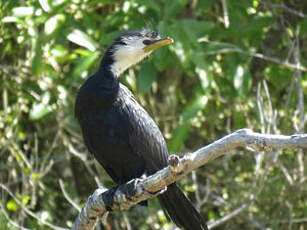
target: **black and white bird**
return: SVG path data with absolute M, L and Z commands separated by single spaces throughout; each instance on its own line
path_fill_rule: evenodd
M 148 29 L 126 32 L 116 39 L 112 45 L 106 51 L 101 61 L 100 66 L 97 72 L 87 79 L 80 89 L 76 100 L 75 109 L 75 113 L 80 125 L 85 143 L 89 151 L 103 167 L 110 176 L 117 184 L 121 184 L 144 175 L 150 175 L 167 166 L 168 152 L 164 138 L 155 122 L 136 100 L 132 93 L 125 86 L 120 83 L 120 76 L 126 69 L 139 62 L 158 48 L 173 43 L 171 38 L 161 38 L 156 32 Z M 168 186 L 166 192 L 158 196 L 158 198 L 167 216 L 179 227 L 189 230 L 201 230 L 208 229 L 201 216 L 178 186 L 175 183 Z

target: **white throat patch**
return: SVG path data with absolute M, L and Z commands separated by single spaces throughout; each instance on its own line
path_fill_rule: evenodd
M 133 65 L 136 64 L 142 60 L 152 52 L 147 52 L 146 54 L 143 49 L 144 45 L 141 40 L 137 40 L 130 43 L 126 45 L 119 45 L 114 47 L 114 55 L 113 53 L 114 62 L 111 66 L 111 71 L 118 76 L 127 69 Z

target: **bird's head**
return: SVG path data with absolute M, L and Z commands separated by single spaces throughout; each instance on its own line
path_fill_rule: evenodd
M 173 39 L 169 38 L 161 38 L 157 32 L 147 29 L 141 29 L 143 30 L 131 31 L 127 32 L 123 34 L 115 40 L 112 46 L 108 49 L 107 54 L 112 57 L 113 62 L 110 67 L 112 72 L 119 76 L 121 73 L 131 66 L 139 62 L 151 53 L 151 52 L 160 47 L 173 43 Z

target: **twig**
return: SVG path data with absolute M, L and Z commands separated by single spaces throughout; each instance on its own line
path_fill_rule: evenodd
M 267 2 L 260 0 L 257 1 L 262 4 L 271 8 L 278 8 L 288 12 L 295 15 L 303 18 L 307 18 L 307 15 L 303 13 L 296 10 L 290 8 L 284 5 L 271 3 L 269 2 Z
M 195 171 L 193 169 L 192 173 L 192 177 L 193 183 L 195 186 L 195 191 L 196 205 L 196 209 L 199 211 L 201 207 L 201 200 L 199 188 L 197 181 L 197 176 Z
M 23 204 L 4 184 L 0 183 L 0 188 L 1 188 L 10 195 L 21 208 L 29 215 L 37 220 L 41 223 L 55 230 L 69 230 L 66 228 L 64 228 L 53 225 L 43 219 L 42 219 L 39 217 L 34 213 L 30 210 L 24 205 Z
M 281 163 L 278 164 L 278 165 L 281 170 L 285 176 L 290 185 L 293 185 L 294 184 L 293 180 L 291 176 L 288 172 L 284 165 Z
M 251 205 L 256 198 L 261 192 L 264 186 L 264 177 L 260 182 L 257 187 L 258 188 L 256 192 L 254 192 L 248 196 L 248 200 L 245 202 L 238 208 L 234 210 L 230 213 L 226 215 L 212 223 L 209 224 L 208 227 L 210 229 L 217 227 L 227 221 L 236 216 L 246 209 L 249 205 Z M 253 191 L 257 188 L 256 187 L 252 189 Z M 264 176 L 265 178 L 265 175 Z
M 75 222 L 72 230 L 89 230 L 94 228 L 97 218 L 105 214 L 109 210 L 118 209 L 125 210 L 130 208 L 141 201 L 157 196 L 166 186 L 176 181 L 197 168 L 238 147 L 250 147 L 258 149 L 267 150 L 274 148 L 279 149 L 290 148 L 300 148 L 307 149 L 307 134 L 300 134 L 289 136 L 265 134 L 256 133 L 248 129 L 242 129 L 226 136 L 221 139 L 216 141 L 209 145 L 201 148 L 192 153 L 187 154 L 181 158 L 174 155 L 169 156 L 169 166 L 144 179 L 135 179 L 127 183 L 105 191 L 105 189 L 97 189 L 89 198 Z M 245 208 L 246 204 L 237 211 Z
M 282 223 L 287 223 L 291 222 L 294 223 L 298 223 L 307 222 L 307 218 L 296 218 L 288 220 L 284 220 L 278 221 Z
M 267 115 L 265 117 L 268 124 L 267 128 L 266 133 L 272 133 L 271 130 L 271 129 L 273 125 L 273 119 L 274 121 L 273 113 L 273 109 L 270 95 L 268 87 L 265 80 L 263 80 L 263 84 L 264 88 L 263 86 L 267 99 L 268 109 Z
M 29 229 L 24 227 L 19 225 L 19 224 L 15 222 L 11 219 L 10 218 L 7 213 L 5 209 L 6 208 L 4 208 L 2 203 L 0 203 L 0 205 L 2 213 L 12 226 L 13 226 L 19 229 L 24 230 L 31 230 Z
M 260 120 L 261 129 L 261 133 L 265 133 L 265 126 L 265 108 L 263 100 L 263 98 L 261 95 L 261 83 L 258 83 L 257 90 L 257 106 L 259 113 L 258 115 Z M 255 165 L 255 175 L 258 176 L 262 167 L 262 164 L 264 155 L 264 151 L 260 151 L 255 154 L 256 167 Z
M 252 225 L 253 226 L 256 228 L 263 230 L 267 230 L 267 229 L 263 224 L 258 221 L 257 222 L 254 218 L 250 217 L 248 218 L 244 218 L 249 221 Z
M 247 55 L 261 59 L 275 63 L 291 68 L 307 72 L 307 68 L 306 68 L 303 66 L 292 63 L 290 63 L 286 60 L 284 61 L 277 58 L 273 57 L 266 56 L 260 53 L 256 53 L 247 51 L 240 48 L 232 44 L 228 43 L 224 43 L 214 42 L 206 39 L 200 38 L 202 39 L 198 39 L 198 42 L 200 42 L 215 43 L 221 45 L 227 44 L 225 45 L 232 46 L 229 48 L 224 48 L 219 50 L 213 51 L 202 52 L 203 55 L 214 55 L 222 53 L 226 53 L 235 52 Z
M 303 132 L 305 124 L 304 113 L 304 97 L 302 87 L 302 75 L 300 70 L 298 68 L 296 71 L 297 82 L 298 106 L 300 124 L 299 125 L 299 132 Z M 296 43 L 296 47 L 294 57 L 295 64 L 298 66 L 300 66 L 299 53 L 300 55 L 300 47 L 298 35 L 300 33 L 297 31 Z
M 206 193 L 204 197 L 201 197 L 200 192 L 200 187 L 198 182 L 197 181 L 197 175 L 195 170 L 193 170 L 192 173 L 192 177 L 193 185 L 195 185 L 195 196 L 196 200 L 195 205 L 197 210 L 200 211 L 201 207 L 207 202 L 209 196 L 210 190 L 210 183 L 208 179 L 206 181 L 206 186 L 204 190 L 206 190 Z
M 87 156 L 85 154 L 81 153 L 75 149 L 73 145 L 69 142 L 68 143 L 69 152 L 73 154 L 75 156 L 82 160 L 84 163 L 87 159 Z
M 128 217 L 126 213 L 123 213 L 124 220 L 126 224 L 127 230 L 132 230 L 132 228 Z
M 296 75 L 297 81 L 296 80 L 298 103 L 297 107 L 299 115 L 299 126 L 297 131 L 300 133 L 304 132 L 305 122 L 304 102 L 304 98 L 302 86 L 302 76 L 301 71 L 297 69 L 296 71 Z M 297 29 L 296 32 L 296 48 L 294 54 L 294 61 L 298 67 L 300 65 L 300 61 L 299 56 L 300 52 L 299 35 L 299 29 Z M 298 155 L 299 171 L 299 175 L 302 182 L 304 179 L 304 171 L 303 154 L 302 150 L 299 150 Z
M 224 24 L 227 29 L 229 26 L 229 19 L 227 7 L 227 3 L 226 0 L 221 0 L 223 9 L 224 20 Z
M 63 194 L 66 199 L 74 208 L 80 212 L 81 211 L 81 207 L 75 202 L 71 199 L 65 189 L 64 184 L 62 180 L 63 179 L 59 179 L 59 182 L 61 190 Z
M 254 199 L 253 195 L 252 197 L 251 195 L 251 199 L 247 202 L 242 205 L 238 208 L 231 212 L 230 214 L 226 215 L 218 220 L 219 221 L 215 221 L 213 224 L 209 224 L 208 227 L 210 229 L 212 229 L 218 226 L 227 221 L 235 216 L 236 216 L 243 211 L 251 204 Z

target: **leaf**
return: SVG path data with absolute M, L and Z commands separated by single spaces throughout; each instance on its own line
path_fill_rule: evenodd
M 238 129 L 246 127 L 246 122 L 244 114 L 242 111 L 240 111 L 236 113 L 233 116 L 233 125 L 234 129 Z
M 281 90 L 287 88 L 291 83 L 291 79 L 292 71 L 286 68 L 279 68 L 281 67 L 277 64 L 271 64 L 265 69 L 264 74 L 265 78 L 274 85 L 277 89 Z
M 42 47 L 41 42 L 39 38 L 38 37 L 35 41 L 35 54 L 33 59 L 32 60 L 31 67 L 32 73 L 34 76 L 38 76 L 38 75 L 42 70 Z
M 14 16 L 32 16 L 34 13 L 34 7 L 30 6 L 28 7 L 17 7 L 13 8 L 12 12 Z
M 204 92 L 208 92 L 208 91 L 211 87 L 212 78 L 212 73 L 209 69 L 209 65 L 202 55 L 198 53 L 197 53 L 193 55 L 192 54 L 191 58 L 195 66 L 196 66 L 195 71 L 201 83 L 202 89 L 203 87 Z
M 9 200 L 6 205 L 7 209 L 10 211 L 17 211 L 18 207 L 19 207 L 17 203 L 15 203 L 17 202 L 13 200 Z
M 209 89 L 212 78 L 208 76 L 211 76 L 209 75 L 207 70 L 199 68 L 196 68 L 195 70 L 198 75 L 199 79 L 200 79 L 201 85 L 205 92 L 206 91 Z
M 189 124 L 185 122 L 184 124 L 178 126 L 173 132 L 172 138 L 168 141 L 167 145 L 170 152 L 176 152 L 180 151 L 181 147 L 184 142 L 185 139 L 187 138 L 190 127 L 190 125 Z
M 51 54 L 56 57 L 61 57 L 65 56 L 68 52 L 67 48 L 61 45 L 55 45 L 51 50 Z
M 210 210 L 208 214 L 209 219 L 212 220 L 213 220 L 218 218 L 214 211 Z
M 30 119 L 32 120 L 36 120 L 40 119 L 46 115 L 50 112 L 49 107 L 50 95 L 47 91 L 42 97 L 42 98 L 41 102 L 34 102 L 30 111 Z
M 42 103 L 34 103 L 31 110 L 30 111 L 30 119 L 33 120 L 37 120 L 43 117 L 48 113 L 47 107 L 48 106 Z
M 51 10 L 50 3 L 49 5 L 48 0 L 39 0 L 39 2 L 42 8 L 45 12 L 50 12 Z
M 188 106 L 187 106 L 182 115 L 183 116 L 183 120 L 184 122 L 188 121 L 192 118 L 196 116 L 197 112 L 201 109 L 203 109 L 206 105 L 208 101 L 208 98 L 205 96 L 198 96 L 196 100 Z
M 167 0 L 169 1 L 166 1 L 164 9 L 165 17 L 164 21 L 165 20 L 167 20 L 173 17 L 179 13 L 179 12 L 185 5 L 188 1 L 189 0 L 175 0 L 177 1 L 171 0 Z
M 235 89 L 240 90 L 243 84 L 244 68 L 243 69 L 242 65 L 238 65 L 236 69 L 236 71 L 234 75 L 234 84 L 233 82 Z
M 25 195 L 22 200 L 23 205 L 25 205 L 26 206 L 29 202 L 31 198 L 29 195 Z
M 235 72 L 233 82 L 234 88 L 238 91 L 240 96 L 245 96 L 247 93 L 251 85 L 251 77 L 249 72 L 246 66 L 238 65 Z
M 158 1 L 154 1 L 142 0 L 137 0 L 135 1 L 141 5 L 146 6 L 148 8 L 153 10 L 160 16 L 162 15 L 161 6 Z
M 156 79 L 157 71 L 154 67 L 152 63 L 148 62 L 147 62 L 142 65 L 140 70 L 137 76 L 137 85 L 141 93 L 144 93 L 149 91 L 152 85 L 152 84 Z
M 74 76 L 78 76 L 80 75 L 90 67 L 97 59 L 100 55 L 100 52 L 95 52 L 90 54 L 86 57 L 81 59 L 73 71 L 72 75 Z
M 18 22 L 19 19 L 17 17 L 11 16 L 6 16 L 8 17 L 4 17 L 1 22 L 4 23 L 11 23 Z
M 153 53 L 153 62 L 159 71 L 162 71 L 168 67 L 170 63 L 170 59 L 171 54 L 170 53 L 168 45 L 167 47 L 164 47 L 157 50 Z M 158 26 L 158 30 L 159 32 L 162 37 L 169 36 L 170 36 L 168 33 L 168 27 L 166 23 L 162 22 L 160 22 Z
M 55 32 L 55 30 L 59 29 L 60 25 L 65 21 L 65 15 L 61 14 L 57 14 L 50 18 L 45 22 L 45 25 L 44 30 L 47 35 L 53 34 L 51 33 Z
M 205 1 L 197 1 L 197 3 L 196 10 L 200 12 L 200 13 L 204 13 L 204 11 L 208 11 L 210 10 L 212 5 L 214 1 L 215 0 L 207 0 Z
M 67 39 L 74 43 L 78 45 L 86 48 L 93 52 L 98 48 L 98 45 L 92 38 L 82 31 L 77 29 L 74 29 L 73 32 L 67 35 Z
M 192 19 L 184 19 L 179 21 L 179 23 L 184 27 L 182 27 L 186 32 L 188 34 L 192 37 L 197 45 L 196 39 L 201 35 L 208 33 L 208 31 L 215 27 L 214 26 L 213 24 L 209 22 Z

